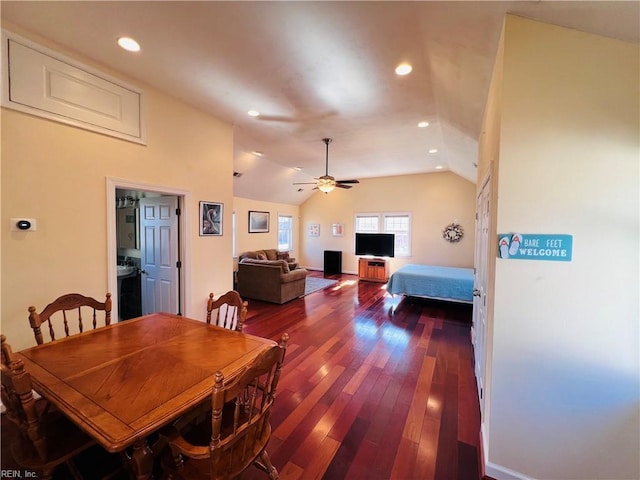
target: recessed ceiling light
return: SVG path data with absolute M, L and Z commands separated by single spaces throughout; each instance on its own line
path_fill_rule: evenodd
M 117 41 L 118 45 L 122 48 L 128 51 L 135 52 L 137 52 L 141 50 L 140 46 L 137 41 L 129 37 L 120 37 Z
M 428 153 L 429 152 L 431 154 L 439 153 L 438 152 L 438 150 L 434 148 L 435 149 L 429 149 Z
M 425 121 L 422 121 L 417 124 L 417 126 L 420 128 L 425 128 L 429 126 L 429 122 Z
M 410 64 L 406 63 L 402 63 L 396 67 L 395 71 L 397 75 L 405 75 L 409 74 L 412 70 L 412 66 Z
M 435 169 L 439 169 L 438 170 L 443 168 L 443 167 L 442 165 L 439 165 L 435 166 Z
M 252 154 L 259 157 L 263 156 L 263 152 L 259 151 L 253 151 Z
M 300 167 L 294 167 L 294 170 L 297 171 L 302 171 L 302 168 Z
M 247 112 L 249 116 L 256 117 L 260 115 L 260 113 L 258 111 L 254 110 L 250 110 Z

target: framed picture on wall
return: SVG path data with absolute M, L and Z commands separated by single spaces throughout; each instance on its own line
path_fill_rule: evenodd
M 308 227 L 308 235 L 312 237 L 318 237 L 320 234 L 320 225 L 318 224 L 310 224 Z
M 257 211 L 248 211 L 248 233 L 269 233 L 270 214 L 269 212 Z
M 344 224 L 338 223 L 332 225 L 332 235 L 335 236 L 344 236 Z
M 200 236 L 222 236 L 223 232 L 223 203 L 200 201 Z

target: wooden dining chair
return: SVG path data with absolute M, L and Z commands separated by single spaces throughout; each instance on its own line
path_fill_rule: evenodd
M 33 386 L 30 374 L 26 370 L 22 360 L 14 357 L 4 335 L 0 335 L 2 346 L 1 387 L 1 400 L 6 409 L 7 418 L 17 427 L 12 439 L 10 450 L 15 461 L 22 467 L 39 473 L 38 478 L 51 479 L 53 470 L 65 463 L 69 471 L 75 478 L 80 478 L 80 474 L 73 462 L 74 457 L 93 446 L 95 442 L 58 412 L 45 415 L 38 409 L 32 391 Z
M 97 316 L 97 311 L 104 311 L 104 320 L 105 326 L 111 324 L 111 315 L 112 305 L 111 294 L 107 292 L 105 302 L 100 302 L 93 298 L 84 296 L 77 293 L 72 293 L 61 296 L 48 305 L 39 313 L 36 312 L 36 307 L 32 306 L 28 307 L 29 315 L 29 322 L 34 334 L 37 344 L 43 344 L 44 340 L 41 328 L 42 323 L 47 323 L 50 336 L 52 341 L 56 339 L 54 324 L 63 324 L 57 327 L 59 332 L 63 329 L 65 336 L 69 336 L 71 332 L 69 322 L 67 318 L 68 312 L 77 311 L 72 316 L 77 316 L 77 327 L 78 333 L 82 332 L 84 328 L 83 310 L 88 313 L 91 319 L 91 324 L 94 329 L 98 327 Z M 74 331 L 76 327 L 72 327 Z
M 0 350 L 1 364 L 8 366 L 10 362 L 12 362 L 15 358 L 11 347 L 6 340 L 6 336 L 2 334 L 0 337 Z
M 214 294 L 210 292 L 207 304 L 207 309 L 206 322 L 212 324 L 212 312 L 216 310 L 214 325 L 220 326 L 224 328 L 241 332 L 247 315 L 247 309 L 248 303 L 242 299 L 239 293 L 235 290 L 231 290 L 222 295 L 218 299 L 214 300 Z
M 272 464 L 265 448 L 271 436 L 271 426 L 269 422 L 289 336 L 285 333 L 279 344 L 262 353 L 232 381 L 226 382 L 222 372 L 216 373 L 211 401 L 209 421 L 200 423 L 188 430 L 181 431 L 173 425 L 160 431 L 160 436 L 164 438 L 168 446 L 161 460 L 163 471 L 168 479 L 213 479 L 218 480 L 235 478 L 252 464 L 267 473 L 271 479 L 279 479 L 278 471 Z

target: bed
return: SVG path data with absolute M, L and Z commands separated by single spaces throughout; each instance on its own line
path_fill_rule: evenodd
M 412 264 L 407 264 L 392 274 L 387 284 L 388 293 L 465 303 L 473 303 L 473 296 L 474 280 L 473 269 L 469 268 L 448 267 Z

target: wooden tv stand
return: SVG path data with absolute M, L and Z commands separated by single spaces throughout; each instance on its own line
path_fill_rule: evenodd
M 387 282 L 389 277 L 389 268 L 388 261 L 383 258 L 359 258 L 358 269 L 358 275 L 360 280 L 378 282 Z

